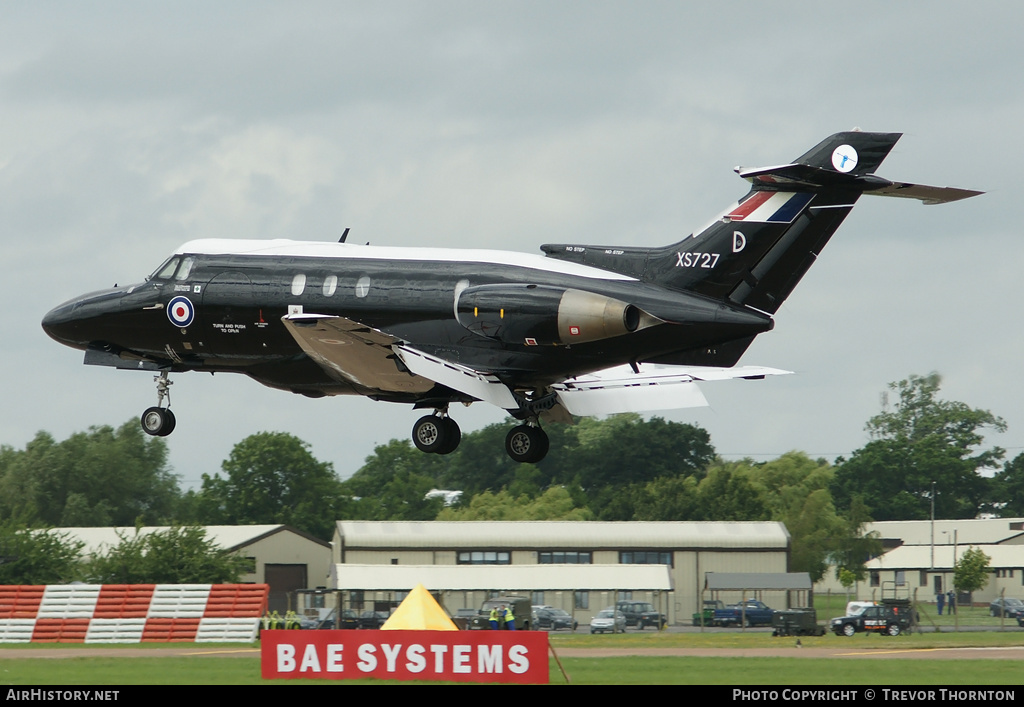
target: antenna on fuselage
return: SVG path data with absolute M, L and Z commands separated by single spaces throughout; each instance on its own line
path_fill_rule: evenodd
M 346 227 L 346 228 L 341 236 L 339 240 L 339 243 L 345 243 L 348 235 L 350 231 L 350 227 Z

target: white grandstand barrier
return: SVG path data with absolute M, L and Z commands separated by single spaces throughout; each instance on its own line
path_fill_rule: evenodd
M 260 618 L 203 618 L 200 623 L 195 642 L 251 642 L 257 640 Z
M 0 621 L 0 643 L 27 643 L 31 642 L 36 622 L 36 619 L 8 619 L 4 621 Z
M 146 621 L 145 619 L 98 619 L 94 618 L 90 622 L 85 639 L 85 643 L 137 643 L 141 641 Z

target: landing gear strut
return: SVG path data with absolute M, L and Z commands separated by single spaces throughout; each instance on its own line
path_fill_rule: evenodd
M 167 436 L 173 431 L 176 425 L 175 417 L 169 408 L 170 402 L 169 387 L 173 384 L 169 379 L 167 371 L 163 371 L 154 380 L 157 384 L 158 402 L 157 406 L 148 408 L 141 417 L 141 424 L 144 432 L 152 436 Z M 165 397 L 167 401 L 167 407 L 162 407 Z
M 422 451 L 428 453 L 435 453 L 445 455 L 454 452 L 461 440 L 461 431 L 457 423 L 447 415 L 446 411 L 438 410 L 434 414 L 425 416 L 419 419 L 413 427 L 412 436 L 415 446 Z

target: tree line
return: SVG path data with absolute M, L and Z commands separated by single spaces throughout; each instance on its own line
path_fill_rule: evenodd
M 876 541 L 862 533 L 868 520 L 928 519 L 934 501 L 936 518 L 972 518 L 984 511 L 1006 516 L 1024 515 L 1024 453 L 1003 464 L 1004 449 L 985 445 L 985 434 L 1005 431 L 1007 425 L 992 413 L 938 397 L 942 379 L 935 373 L 889 384 L 896 401 L 867 422 L 868 444 L 833 463 L 794 450 L 768 462 L 720 459 L 706 430 L 698 426 L 629 414 L 548 427 L 552 450 L 536 465 L 515 464 L 503 452 L 504 422 L 464 435 L 458 450 L 449 455 L 423 455 L 406 440 L 392 440 L 376 448 L 356 474 L 341 480 L 330 463 L 316 459 L 308 444 L 288 433 L 260 432 L 237 443 L 217 474 L 203 474 L 201 488 L 183 492 L 168 465 L 165 440 L 144 435 L 134 419 L 117 428 L 95 427 L 59 442 L 42 431 L 22 450 L 0 446 L 0 542 L 13 543 L 19 529 L 51 527 L 172 525 L 180 529 L 206 525 L 283 523 L 328 540 L 338 519 L 397 520 L 665 520 L 776 521 L 784 523 L 792 536 L 791 568 L 820 579 L 830 564 L 862 577 L 864 560 L 880 551 Z M 427 493 L 433 489 L 460 490 L 462 496 L 453 506 Z M 129 548 L 138 560 L 155 549 L 139 545 Z

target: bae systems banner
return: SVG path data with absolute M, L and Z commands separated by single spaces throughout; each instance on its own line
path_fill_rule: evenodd
M 261 632 L 261 662 L 263 679 L 279 678 L 354 679 L 368 677 L 398 680 L 429 680 L 465 682 L 548 683 L 547 633 L 519 631 L 428 631 L 402 630 L 374 631 L 338 630 L 299 631 L 295 630 L 271 630 Z

